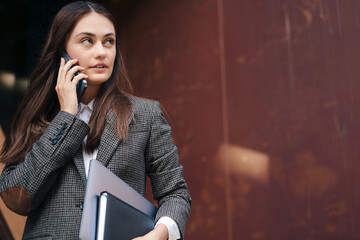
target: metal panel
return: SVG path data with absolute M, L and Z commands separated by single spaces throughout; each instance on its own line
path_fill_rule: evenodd
M 359 79 L 359 29 L 360 22 L 358 1 L 321 0 L 259 1 L 216 0 L 208 1 L 144 1 L 133 16 L 123 34 L 123 48 L 135 87 L 142 95 L 160 100 L 167 111 L 185 170 L 185 174 L 194 202 L 187 232 L 187 239 L 359 239 L 360 233 L 357 226 L 359 222 L 359 152 L 356 145 L 359 139 Z
M 135 88 L 142 96 L 159 100 L 163 105 L 173 132 L 174 140 L 178 147 L 185 174 L 193 200 L 191 216 L 187 229 L 187 239 L 224 239 L 224 232 L 226 235 L 226 207 L 224 195 L 224 171 L 217 171 L 214 159 L 219 147 L 223 141 L 222 116 L 221 85 L 219 80 L 220 70 L 217 11 L 217 1 L 182 1 L 143 1 L 133 16 L 128 22 L 127 28 L 121 32 L 122 49 L 124 53 L 128 69 Z

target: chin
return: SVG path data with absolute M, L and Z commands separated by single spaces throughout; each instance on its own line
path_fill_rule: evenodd
M 105 75 L 107 76 L 89 76 L 89 79 L 87 80 L 91 85 L 91 83 L 96 84 L 101 84 L 107 81 L 110 78 L 110 74 L 109 76 Z

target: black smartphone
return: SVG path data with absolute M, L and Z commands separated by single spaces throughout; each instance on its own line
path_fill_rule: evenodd
M 77 95 L 78 103 L 80 103 L 81 99 L 85 92 L 87 87 L 87 81 L 84 79 L 82 79 L 77 83 L 76 90 Z M 71 58 L 66 51 L 64 51 L 61 53 L 61 57 L 65 59 L 65 63 L 72 59 Z M 81 73 L 79 72 L 81 71 L 77 71 L 74 76 L 75 76 Z

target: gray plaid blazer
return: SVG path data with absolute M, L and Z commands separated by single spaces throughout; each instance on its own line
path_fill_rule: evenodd
M 78 239 L 82 210 L 82 203 L 85 195 L 86 179 L 81 146 L 82 141 L 89 131 L 89 127 L 85 122 L 66 112 L 60 111 L 37 142 L 33 146 L 31 151 L 27 154 L 23 163 L 15 166 L 6 166 L 0 178 L 0 194 L 7 206 L 17 213 L 28 216 L 23 237 L 25 239 Z M 145 196 L 146 175 L 150 177 L 154 199 L 158 200 L 159 209 L 156 217 L 156 221 L 163 216 L 170 216 L 177 224 L 183 237 L 185 233 L 185 227 L 190 214 L 191 199 L 183 175 L 183 167 L 179 164 L 177 149 L 173 144 L 171 136 L 171 130 L 160 109 L 159 103 L 132 97 L 131 99 L 135 122 L 129 117 L 129 128 L 128 139 L 122 141 L 117 138 L 115 126 L 115 116 L 111 112 L 107 117 L 107 122 L 98 149 L 97 159 L 141 194 Z

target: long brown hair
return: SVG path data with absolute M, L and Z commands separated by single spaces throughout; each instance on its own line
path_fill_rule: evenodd
M 38 140 L 52 120 L 60 110 L 58 98 L 55 90 L 60 53 L 65 50 L 66 41 L 77 23 L 83 16 L 92 12 L 98 13 L 106 17 L 116 26 L 115 22 L 109 11 L 97 3 L 78 1 L 69 4 L 63 7 L 57 14 L 54 19 L 48 35 L 48 37 L 38 62 L 30 77 L 30 83 L 26 92 L 14 116 L 4 144 L 0 154 L 0 161 L 9 164 L 17 164 L 23 161 L 26 155 L 31 149 L 33 144 Z M 119 49 L 118 44 L 116 44 L 116 56 L 112 75 L 101 87 L 98 95 L 94 103 L 94 110 L 89 122 L 90 130 L 87 141 L 86 147 L 86 151 L 91 152 L 98 146 L 106 121 L 106 117 L 110 110 L 114 112 L 116 119 L 117 134 L 119 138 L 125 139 L 128 131 L 128 117 L 132 112 L 130 100 L 127 98 L 132 94 L 132 89 Z

